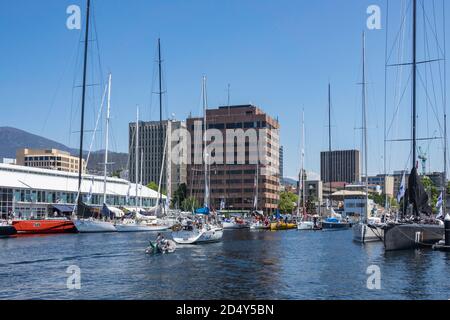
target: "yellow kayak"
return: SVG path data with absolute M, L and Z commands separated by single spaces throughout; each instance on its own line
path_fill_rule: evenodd
M 279 230 L 284 230 L 293 229 L 297 228 L 297 225 L 294 223 L 276 222 L 272 222 L 270 225 L 270 230 L 274 231 Z

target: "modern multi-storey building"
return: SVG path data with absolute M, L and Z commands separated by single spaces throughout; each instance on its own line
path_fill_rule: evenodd
M 161 189 L 166 191 L 169 186 L 172 194 L 178 187 L 182 183 L 186 183 L 186 163 L 179 163 L 172 158 L 172 151 L 179 142 L 183 132 L 186 128 L 184 121 L 166 120 L 162 122 L 157 121 L 143 122 L 139 122 L 138 156 L 138 180 L 141 181 L 141 170 L 142 172 L 142 183 L 146 185 L 151 182 L 158 184 L 161 178 Z M 134 183 L 136 179 L 136 123 L 129 123 L 129 154 L 130 158 L 128 170 L 129 180 Z M 171 180 L 169 184 L 167 180 L 168 175 L 167 167 L 170 171 Z M 161 174 L 162 165 L 163 166 L 162 177 Z M 167 145 L 166 141 L 171 141 Z M 171 135 L 167 136 L 168 131 Z
M 283 179 L 284 175 L 284 151 L 283 146 L 280 146 L 279 151 L 279 174 L 281 179 Z
M 360 152 L 357 150 L 339 150 L 337 151 L 331 151 L 321 152 L 321 179 L 324 183 L 333 182 L 339 182 L 354 183 L 360 181 Z
M 257 190 L 258 190 L 258 209 L 268 213 L 274 212 L 278 206 L 280 185 L 279 162 L 279 123 L 256 106 L 250 105 L 238 105 L 206 110 L 207 138 L 208 179 L 210 183 L 210 206 L 215 209 L 219 209 L 221 202 L 225 204 L 225 208 L 231 210 L 250 210 L 254 208 L 254 201 Z M 205 196 L 203 149 L 203 118 L 191 118 L 187 118 L 187 127 L 191 140 L 187 171 L 188 175 L 188 192 L 202 204 Z M 254 184 L 258 179 L 258 188 Z M 256 180 L 256 172 L 260 173 Z
M 79 158 L 71 155 L 67 152 L 54 149 L 48 149 L 44 150 L 36 149 L 30 149 L 26 148 L 24 149 L 20 149 L 16 151 L 16 164 L 22 166 L 46 169 L 76 173 L 79 172 Z M 86 168 L 85 160 L 83 159 L 82 163 L 83 167 L 83 173 L 85 172 Z
M 374 176 L 370 176 L 368 177 L 368 181 L 369 187 L 373 188 L 379 186 L 382 188 L 382 193 L 387 195 L 389 197 L 393 197 L 397 194 L 394 193 L 394 176 L 388 175 L 381 174 Z M 364 180 L 366 178 L 363 178 L 363 182 Z

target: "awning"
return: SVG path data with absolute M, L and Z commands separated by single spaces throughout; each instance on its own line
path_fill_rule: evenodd
M 56 204 L 51 206 L 53 207 L 53 208 L 61 213 L 72 213 L 74 211 L 75 205 L 68 205 L 60 204 Z
M 210 211 L 209 212 L 209 208 L 205 207 L 201 208 L 200 208 L 195 211 L 195 214 L 205 215 L 209 215 Z

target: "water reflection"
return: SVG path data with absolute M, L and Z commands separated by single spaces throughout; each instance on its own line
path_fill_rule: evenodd
M 389 252 L 385 253 L 381 242 L 363 245 L 352 242 L 352 231 L 324 232 L 300 232 L 296 230 L 275 232 L 263 231 L 235 230 L 225 232 L 223 242 L 193 246 L 179 246 L 174 254 L 152 256 L 144 253 L 150 239 L 154 239 L 157 234 L 137 233 L 54 235 L 10 238 L 0 240 L 0 298 L 25 299 L 35 298 L 42 299 L 448 299 L 450 290 L 450 254 L 428 250 Z M 78 265 L 82 271 L 82 290 L 66 290 L 67 270 L 69 265 Z M 367 267 L 374 264 L 380 267 L 382 275 L 382 290 L 369 290 L 367 286 Z

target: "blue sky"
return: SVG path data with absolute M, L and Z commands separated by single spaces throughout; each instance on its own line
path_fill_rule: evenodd
M 103 82 L 110 70 L 113 75 L 112 102 L 112 139 L 114 151 L 127 151 L 128 123 L 135 120 L 135 105 L 140 104 L 143 120 L 156 120 L 159 116 L 155 96 L 151 97 L 155 66 L 156 40 L 162 38 L 165 82 L 167 88 L 165 116 L 175 113 L 177 119 L 184 119 L 191 113 L 200 114 L 200 91 L 202 74 L 208 75 L 209 107 L 227 104 L 227 84 L 231 83 L 231 102 L 235 104 L 254 103 L 281 122 L 281 141 L 285 149 L 285 176 L 295 176 L 299 169 L 300 120 L 301 110 L 305 109 L 307 169 L 316 172 L 320 171 L 319 152 L 327 147 L 327 82 L 331 81 L 333 100 L 333 149 L 360 148 L 360 110 L 361 38 L 363 29 L 367 32 L 367 53 L 369 92 L 369 174 L 383 172 L 383 128 L 386 0 L 279 0 L 154 0 L 93 0 L 96 30 L 92 37 L 98 40 L 99 51 L 91 50 L 90 82 L 96 84 Z M 73 3 L 84 7 L 85 1 L 48 0 L 40 1 L 17 0 L 12 2 L 2 0 L 0 14 L 0 53 L 0 91 L 2 114 L 0 126 L 13 126 L 77 147 L 78 139 L 80 89 L 72 87 L 81 83 L 80 31 L 66 29 L 66 8 Z M 405 169 L 410 145 L 393 145 L 389 144 L 389 171 Z M 382 8 L 383 30 L 366 30 L 367 7 L 376 3 Z M 91 87 L 85 127 L 92 130 L 102 89 L 98 87 Z M 441 147 L 437 144 L 423 147 L 430 153 L 429 166 L 431 170 L 442 170 Z M 405 103 L 403 120 L 396 120 L 398 139 L 409 133 L 409 106 Z M 427 119 L 427 127 L 422 126 L 422 137 L 433 132 L 433 119 Z M 391 15 L 393 21 L 400 21 L 399 9 L 394 6 Z M 93 148 L 102 149 L 103 139 L 99 133 Z M 393 28 L 391 37 L 398 32 Z M 431 114 L 424 109 L 422 115 Z

